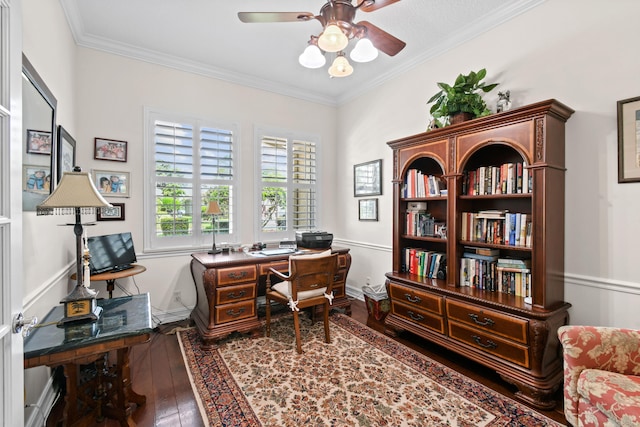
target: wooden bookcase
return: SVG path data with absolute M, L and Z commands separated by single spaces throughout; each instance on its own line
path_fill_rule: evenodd
M 492 368 L 504 379 L 518 388 L 518 397 L 539 408 L 548 409 L 555 407 L 554 395 L 563 382 L 561 350 L 556 334 L 557 328 L 567 323 L 570 304 L 564 302 L 564 269 L 565 123 L 574 111 L 554 99 L 389 142 L 394 158 L 393 192 L 393 271 L 386 274 L 386 287 L 391 300 L 391 310 L 385 321 L 385 332 L 391 336 L 406 330 Z M 461 270 L 461 259 L 470 247 L 490 249 L 504 262 L 506 258 L 526 263 L 527 274 L 501 273 L 503 288 L 498 292 L 497 270 L 487 262 L 480 280 L 465 282 L 470 268 Z M 509 244 L 504 235 L 504 219 L 471 221 L 470 212 L 509 216 L 515 223 L 516 214 L 527 220 L 521 230 L 522 244 Z M 432 196 L 420 197 L 407 189 L 407 175 L 434 176 L 446 192 L 431 191 Z M 428 217 L 440 225 L 440 234 L 417 232 L 407 224 L 416 215 L 411 212 L 425 207 Z M 445 266 L 438 279 L 437 271 L 419 275 L 419 262 L 410 256 L 412 251 L 419 253 L 436 254 Z M 509 177 L 509 164 L 513 165 L 513 191 L 505 194 L 506 186 L 497 177 Z M 484 187 L 475 184 L 479 179 L 469 182 L 469 175 L 483 176 Z M 480 273 L 482 266 L 474 263 L 475 272 Z M 516 295 L 513 287 L 516 282 L 521 285 Z M 531 184 L 518 187 L 519 181 Z

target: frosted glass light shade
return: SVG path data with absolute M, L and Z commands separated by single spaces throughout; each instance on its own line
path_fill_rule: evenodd
M 310 45 L 305 48 L 303 53 L 299 57 L 299 63 L 304 67 L 313 69 L 321 67 L 325 65 L 326 61 L 325 57 L 320 50 L 316 45 Z
M 369 62 L 377 58 L 379 53 L 370 40 L 366 38 L 361 38 L 357 43 L 354 49 L 350 52 L 350 57 L 353 61 L 361 63 Z
M 353 67 L 349 63 L 347 59 L 343 54 L 339 54 L 334 61 L 328 71 L 331 77 L 345 77 L 351 75 L 353 72 Z
M 347 45 L 349 40 L 342 30 L 338 26 L 334 24 L 329 24 L 325 29 L 323 33 L 319 36 L 318 43 L 318 47 L 326 52 L 337 52 L 343 50 Z

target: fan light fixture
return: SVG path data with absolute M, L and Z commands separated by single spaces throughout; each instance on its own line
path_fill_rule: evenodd
M 322 52 L 316 44 L 310 44 L 299 57 L 299 63 L 304 67 L 313 69 L 322 67 L 326 64 L 326 59 Z
M 340 27 L 334 23 L 326 26 L 323 32 L 318 39 L 318 47 L 326 52 L 337 52 L 343 50 L 348 44 L 349 40 Z
M 378 50 L 375 48 L 370 40 L 366 38 L 361 38 L 357 43 L 354 49 L 350 52 L 350 57 L 353 61 L 363 63 L 372 61 L 378 57 Z
M 238 18 L 245 23 L 288 22 L 305 22 L 316 20 L 322 25 L 322 32 L 318 35 L 312 35 L 303 53 L 299 55 L 299 63 L 303 66 L 309 68 L 319 68 L 327 63 L 326 53 L 335 53 L 336 57 L 329 69 L 330 77 L 344 77 L 352 74 L 353 68 L 345 56 L 344 52 L 350 50 L 350 58 L 356 62 L 368 62 L 377 58 L 379 50 L 390 56 L 395 56 L 405 47 L 406 43 L 367 21 L 355 21 L 356 13 L 360 11 L 368 13 L 396 3 L 401 0 L 343 0 L 325 0 L 318 14 L 307 12 L 238 12 Z M 355 46 L 348 50 L 348 46 L 352 39 Z
M 340 52 L 332 64 L 328 71 L 329 75 L 332 77 L 345 77 L 351 75 L 353 72 L 353 67 L 349 63 L 343 52 Z

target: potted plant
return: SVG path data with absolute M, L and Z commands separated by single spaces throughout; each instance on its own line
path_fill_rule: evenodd
M 486 77 L 486 69 L 483 68 L 477 72 L 472 71 L 466 75 L 459 74 L 452 86 L 442 82 L 436 83 L 441 90 L 428 100 L 428 104 L 434 102 L 430 110 L 434 123 L 438 127 L 442 127 L 478 117 L 489 115 L 491 113 L 481 95 L 481 93 L 486 93 L 494 89 L 499 83 L 487 84 L 481 81 Z

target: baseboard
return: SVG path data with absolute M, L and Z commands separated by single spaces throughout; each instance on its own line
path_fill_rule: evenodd
M 183 307 L 178 309 L 167 311 L 163 311 L 158 309 L 152 308 L 152 318 L 153 326 L 155 327 L 161 324 L 165 324 L 170 323 L 181 321 L 189 318 L 192 310 L 192 308 L 188 307 Z
M 53 375 L 51 375 L 48 380 L 36 404 L 25 404 L 25 427 L 39 427 L 45 425 L 46 419 L 51 411 L 56 401 L 59 391 L 55 389 L 53 381 Z

